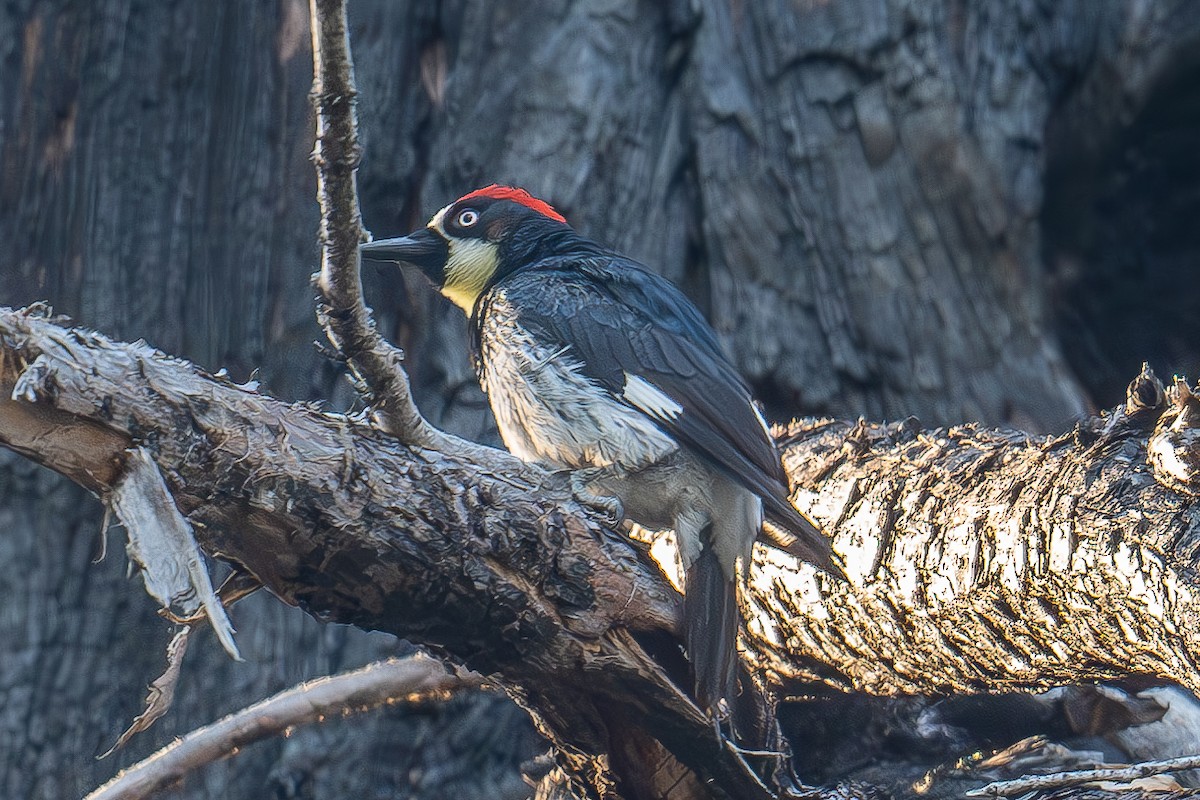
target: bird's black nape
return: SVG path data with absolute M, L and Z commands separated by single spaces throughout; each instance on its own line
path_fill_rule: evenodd
M 581 235 L 567 224 L 522 208 L 514 209 L 514 218 L 510 228 L 500 242 L 499 258 L 504 274 L 496 277 L 500 279 L 521 269 L 555 257 L 612 254 L 608 249 Z

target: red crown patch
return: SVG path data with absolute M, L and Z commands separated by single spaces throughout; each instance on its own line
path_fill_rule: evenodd
M 458 202 L 478 197 L 484 197 L 499 200 L 511 200 L 559 222 L 566 223 L 566 219 L 547 203 L 533 196 L 523 189 L 493 184 L 467 194 L 460 198 Z

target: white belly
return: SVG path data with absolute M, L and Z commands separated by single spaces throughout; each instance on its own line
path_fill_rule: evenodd
M 678 448 L 645 414 L 622 404 L 580 372 L 580 365 L 568 348 L 556 350 L 537 344 L 515 324 L 515 315 L 501 295 L 491 302 L 481 333 L 482 381 L 503 440 L 510 451 L 523 460 L 569 469 L 616 465 L 636 470 L 658 462 Z

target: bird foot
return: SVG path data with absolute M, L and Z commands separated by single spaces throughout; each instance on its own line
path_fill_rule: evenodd
M 570 477 L 570 484 L 573 497 L 581 504 L 600 513 L 608 527 L 617 527 L 625 518 L 623 505 L 619 498 L 595 493 L 589 487 L 586 472 L 572 471 Z

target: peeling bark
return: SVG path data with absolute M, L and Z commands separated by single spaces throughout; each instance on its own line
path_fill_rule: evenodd
M 567 493 L 499 450 L 479 464 L 448 453 L 404 447 L 363 422 L 273 400 L 139 345 L 123 345 L 20 312 L 0 314 L 5 363 L 0 388 L 20 398 L 0 402 L 0 434 L 6 444 L 90 486 L 116 451 L 91 453 L 95 466 L 56 458 L 56 448 L 38 445 L 45 413 L 79 418 L 114 435 L 113 445 L 137 441 L 150 449 L 206 551 L 244 567 L 281 598 L 321 618 L 404 635 L 498 678 L 538 720 L 563 753 L 563 762 L 599 796 L 657 797 L 766 796 L 787 790 L 786 772 L 768 792 L 713 735 L 707 721 L 672 681 L 687 677 L 665 647 L 678 625 L 678 597 L 642 548 L 592 522 Z M 1161 483 L 1146 460 L 1147 442 L 1182 433 L 1196 400 L 1173 386 L 1171 405 L 1117 412 L 1055 439 L 974 428 L 922 432 L 912 422 L 886 426 L 819 421 L 796 424 L 786 436 L 786 461 L 812 511 L 834 532 L 853 579 L 847 586 L 761 551 L 751 581 L 752 624 L 747 643 L 753 668 L 791 691 L 937 692 L 1031 687 L 1134 673 L 1156 674 L 1197 688 L 1195 607 L 1190 575 L 1194 561 L 1193 498 Z M 637 770 L 662 759 L 660 747 L 686 767 L 671 791 Z M 713 781 L 712 787 L 686 779 L 689 771 Z
M 628 766 L 678 760 L 734 797 L 764 796 L 757 778 L 723 748 L 707 719 L 629 633 L 670 634 L 678 623 L 679 599 L 647 556 L 587 519 L 564 485 L 554 489 L 543 474 L 500 451 L 488 450 L 490 461 L 466 461 L 458 455 L 406 447 L 361 421 L 282 403 L 213 377 L 143 346 L 112 345 L 96 334 L 65 330 L 38 318 L 7 311 L 1 324 L 11 367 L 27 363 L 23 371 L 5 370 L 0 389 L 27 399 L 0 402 L 0 426 L 6 440 L 30 402 L 105 424 L 126 439 L 147 442 L 206 551 L 238 564 L 282 599 L 322 619 L 399 634 L 447 653 L 482 673 L 495 673 L 541 723 L 579 773 L 596 774 L 596 785 L 621 784 L 621 770 L 594 759 L 601 754 L 632 756 Z M 42 432 L 26 425 L 21 452 L 54 468 L 53 452 L 26 446 Z M 67 476 L 96 485 L 87 465 L 60 464 Z M 91 454 L 99 465 L 119 456 L 118 450 Z M 637 784 L 624 783 L 630 797 L 644 796 Z
M 206 567 L 195 542 L 191 528 L 179 512 L 154 462 L 144 449 L 135 448 L 127 454 L 125 469 L 119 482 L 110 494 L 109 503 L 128 533 L 127 554 L 140 568 L 146 589 L 169 613 L 175 605 L 183 611 L 183 616 L 191 616 L 202 610 L 224 649 L 235 660 L 242 661 L 233 638 L 234 631 L 223 606 L 213 589 Z M 13 393 L 19 396 L 22 390 L 19 382 Z
M 1082 335 L 1098 323 L 1132 354 L 1112 367 L 1121 381 L 1156 347 L 1192 356 L 1194 235 L 1173 236 L 1194 218 L 1191 129 L 1177 139 L 1157 109 L 1187 110 L 1194 101 L 1197 6 L 1184 0 L 918 1 L 596 3 L 354 0 L 350 19 L 362 96 L 364 213 L 378 232 L 406 232 L 449 198 L 497 179 L 551 195 L 588 233 L 642 258 L 680 283 L 720 327 L 724 342 L 777 419 L 798 412 L 892 420 L 914 413 L 933 426 L 968 420 L 1054 431 L 1087 403 L 1062 364 L 1054 332 Z M 243 378 L 255 367 L 275 395 L 348 407 L 353 398 L 336 365 L 315 355 L 310 274 L 315 263 L 308 34 L 304 0 L 233 3 L 21 0 L 1 10 L 0 227 L 10 256 L 0 270 L 5 305 L 46 299 L 84 323 L 125 339 L 145 337 L 168 351 Z M 0 543 L 0 581 L 12 591 L 0 632 L 13 646 L 0 661 L 0 739 L 0 791 L 37 800 L 79 795 L 111 773 L 113 762 L 91 763 L 132 715 L 168 637 L 147 599 L 129 593 L 120 557 L 93 566 L 101 506 L 28 461 L 0 458 L 0 529 L 19 532 Z M 539 748 L 525 725 L 488 730 L 515 712 L 493 701 L 413 746 L 428 720 L 364 718 L 351 734 L 305 734 L 221 767 L 181 796 L 258 798 L 268 771 L 273 791 L 355 796 L 369 791 L 518 799 L 526 791 L 512 768 Z M 237 610 L 251 665 L 235 668 L 201 638 L 190 655 L 187 689 L 159 736 L 184 731 L 294 681 L 395 652 L 391 639 L 322 625 L 259 595 Z M 438 426 L 479 439 L 495 435 L 466 358 L 461 314 L 389 275 L 365 277 L 383 332 L 408 348 L 417 401 Z M 1114 272 L 1148 292 L 1134 311 L 1066 318 L 1056 294 L 1087 290 L 1129 300 L 1104 279 Z M 62 415 L 37 443 L 96 449 L 109 433 Z M 1117 202 L 1098 216 L 1087 198 L 1054 190 L 1089 186 L 1089 173 L 1112 177 Z M 1164 174 L 1129 203 L 1122 161 L 1144 162 Z M 1179 260 L 1158 291 L 1135 270 L 1146 252 Z M 1088 379 L 1098 370 L 1066 341 L 1067 364 L 1103 404 L 1113 395 Z M 1099 274 L 1075 228 L 1108 232 L 1095 247 L 1114 261 Z M 407 764 L 388 772 L 374 754 L 395 751 Z M 1122 142 L 1131 110 L 1141 145 Z M 476 754 L 520 740 L 496 760 Z M 1097 159 L 1090 137 L 1117 146 Z
M 1177 416 L 1160 408 L 1128 416 L 1122 410 L 1059 437 L 1036 437 L 969 426 L 923 432 L 913 422 L 888 425 L 819 422 L 794 425 L 787 433 L 787 462 L 809 510 L 837 532 L 836 549 L 845 557 L 852 583 L 819 592 L 821 613 L 803 613 L 817 595 L 807 577 L 767 553 L 752 581 L 755 635 L 750 638 L 755 663 L 781 683 L 812 682 L 883 693 L 945 693 L 1042 686 L 1130 674 L 1163 675 L 1197 690 L 1198 601 L 1191 573 L 1198 531 L 1194 497 L 1166 487 L 1146 458 L 1155 421 L 1170 423 Z

